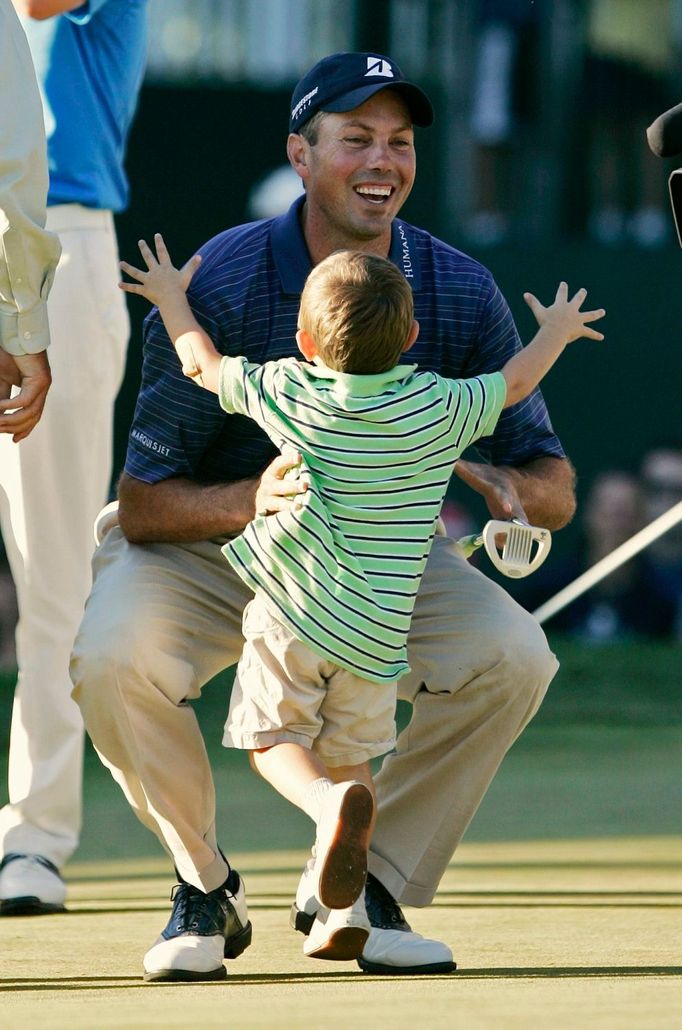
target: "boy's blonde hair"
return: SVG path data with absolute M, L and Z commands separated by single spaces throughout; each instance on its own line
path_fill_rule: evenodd
M 397 365 L 413 324 L 413 301 L 411 288 L 400 271 L 388 260 L 374 255 L 352 251 L 337 251 L 319 263 L 308 276 L 301 298 L 299 325 L 313 339 L 321 359 L 329 367 L 340 372 L 355 374 L 371 374 L 385 371 Z

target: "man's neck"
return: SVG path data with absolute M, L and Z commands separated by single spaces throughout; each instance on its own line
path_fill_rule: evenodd
M 313 265 L 317 264 L 336 251 L 341 250 L 355 250 L 388 258 L 391 242 L 391 232 L 390 227 L 380 236 L 369 238 L 361 238 L 338 231 L 325 220 L 314 215 L 311 211 L 308 204 L 304 202 L 300 215 L 303 234 Z

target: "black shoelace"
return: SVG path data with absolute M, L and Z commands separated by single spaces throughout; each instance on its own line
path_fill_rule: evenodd
M 367 912 L 371 925 L 378 928 L 409 930 L 410 928 L 398 904 L 382 883 L 371 874 L 368 874 L 365 898 Z

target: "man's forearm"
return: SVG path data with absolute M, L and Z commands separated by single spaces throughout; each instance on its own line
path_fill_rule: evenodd
M 119 483 L 119 523 L 126 538 L 133 543 L 160 542 L 190 542 L 224 536 L 240 532 L 255 515 L 255 496 L 259 480 L 245 480 L 227 484 L 200 484 L 188 479 L 178 478 L 169 479 L 153 484 L 144 483 L 124 473 Z
M 519 468 L 505 467 L 516 489 L 529 522 L 553 531 L 563 528 L 572 518 L 576 510 L 575 489 L 575 472 L 569 460 L 543 456 Z

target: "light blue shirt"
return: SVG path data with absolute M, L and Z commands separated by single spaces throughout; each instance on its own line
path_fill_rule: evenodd
M 135 110 L 145 64 L 147 0 L 89 0 L 73 10 L 42 21 L 24 17 L 22 23 L 28 38 L 42 95 L 46 127 L 50 180 L 47 205 L 74 203 L 117 212 L 128 206 L 128 184 L 123 165 L 127 136 Z

